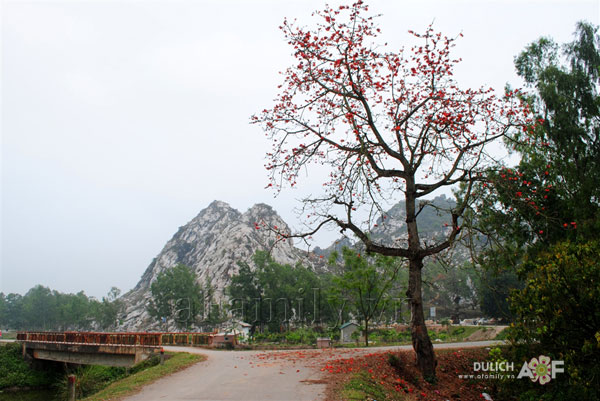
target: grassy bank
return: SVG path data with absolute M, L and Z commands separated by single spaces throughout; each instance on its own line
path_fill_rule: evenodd
M 203 355 L 183 353 L 176 353 L 174 354 L 168 354 L 169 358 L 165 361 L 164 365 L 159 364 L 137 372 L 133 373 L 128 376 L 119 379 L 111 383 L 103 389 L 83 400 L 87 401 L 101 401 L 118 399 L 138 392 L 142 387 L 155 381 L 160 378 L 174 373 L 206 359 Z
M 340 397 L 343 401 L 368 400 L 384 400 L 388 399 L 388 391 L 379 383 L 368 374 L 365 372 L 360 372 L 354 374 L 344 385 Z

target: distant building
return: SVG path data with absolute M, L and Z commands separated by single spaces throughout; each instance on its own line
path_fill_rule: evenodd
M 250 335 L 250 333 L 252 326 L 251 324 L 244 322 L 235 322 L 233 325 L 233 329 L 230 331 L 234 334 L 237 334 L 240 341 L 244 341 L 248 339 Z
M 353 342 L 352 335 L 355 331 L 359 330 L 359 325 L 353 322 L 347 322 L 340 327 L 340 342 L 345 343 Z

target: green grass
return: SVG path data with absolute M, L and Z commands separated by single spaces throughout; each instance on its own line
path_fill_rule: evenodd
M 495 340 L 507 340 L 509 331 L 507 327 L 498 333 L 494 339 Z
M 102 390 L 84 399 L 84 401 L 97 401 L 112 400 L 127 396 L 137 392 L 144 386 L 149 384 L 161 378 L 186 368 L 207 358 L 203 355 L 184 353 L 170 353 L 171 357 L 165 360 L 164 365 L 157 365 L 138 372 L 112 383 Z
M 365 372 L 360 372 L 354 374 L 350 380 L 344 384 L 341 394 L 341 399 L 345 401 L 364 400 L 384 400 L 388 399 L 385 388 L 373 379 Z
M 489 328 L 482 326 L 451 326 L 450 331 L 450 336 L 449 336 L 452 341 L 465 341 L 467 337 L 468 337 L 477 331 L 482 330 L 488 330 Z M 463 331 L 459 329 L 465 329 Z

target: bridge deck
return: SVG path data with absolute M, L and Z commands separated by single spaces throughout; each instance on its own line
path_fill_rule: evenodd
M 162 345 L 209 345 L 212 333 L 164 333 L 132 332 L 118 333 L 94 332 L 18 332 L 17 341 L 23 345 L 23 355 L 29 355 L 31 358 L 81 364 L 95 364 L 113 366 L 131 366 L 142 361 L 160 350 Z

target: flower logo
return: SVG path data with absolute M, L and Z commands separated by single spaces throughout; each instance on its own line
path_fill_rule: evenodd
M 538 361 L 538 358 L 532 358 L 528 365 L 533 375 L 534 376 L 530 379 L 534 382 L 539 380 L 539 384 L 543 385 L 547 383 L 551 380 L 551 360 L 548 356 L 540 355 Z

